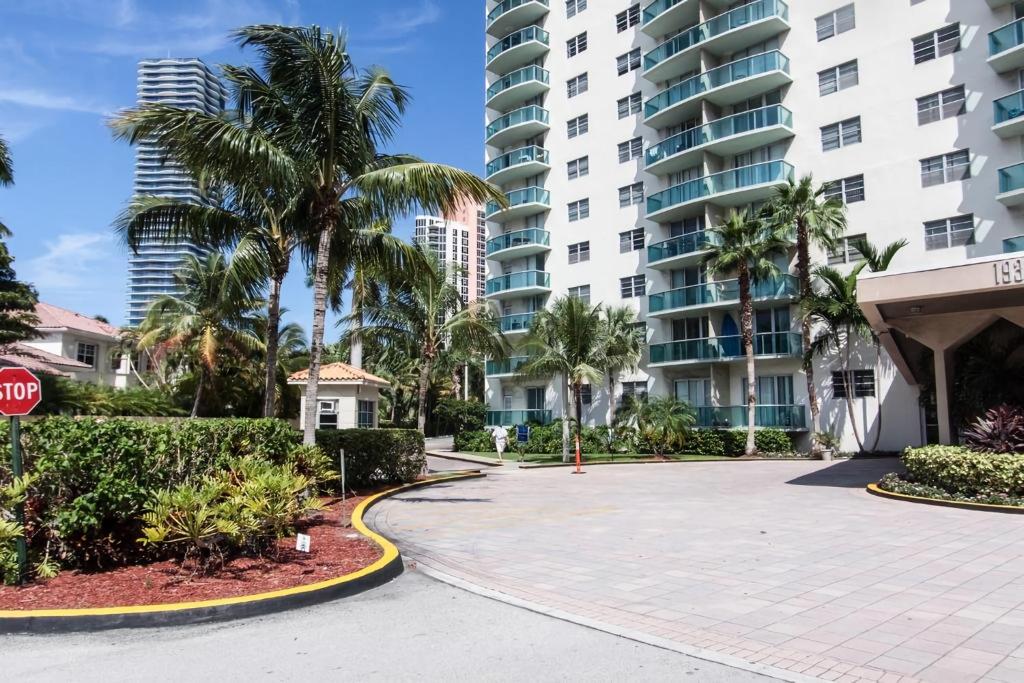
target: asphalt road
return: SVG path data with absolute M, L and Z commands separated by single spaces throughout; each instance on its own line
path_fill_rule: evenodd
M 215 625 L 136 631 L 116 631 L 97 634 L 48 636 L 0 636 L 3 659 L 1 681 L 73 681 L 77 683 L 123 681 L 363 680 L 376 681 L 689 681 L 707 683 L 770 680 L 760 676 L 625 639 L 507 605 L 438 582 L 412 570 L 386 586 L 347 600 L 252 620 Z

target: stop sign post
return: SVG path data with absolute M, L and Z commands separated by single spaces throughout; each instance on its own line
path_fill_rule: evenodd
M 23 475 L 23 465 L 20 444 L 20 416 L 29 414 L 41 401 L 41 386 L 39 378 L 28 370 L 20 367 L 0 367 L 0 414 L 11 417 L 12 475 L 20 479 Z M 16 539 L 19 582 L 23 581 L 27 573 L 27 545 L 24 533 Z M 24 505 L 20 502 L 15 509 L 16 522 L 24 529 Z

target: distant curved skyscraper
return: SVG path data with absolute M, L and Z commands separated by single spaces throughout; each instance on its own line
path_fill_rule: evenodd
M 138 105 L 163 104 L 183 107 L 211 114 L 222 112 L 225 106 L 227 91 L 208 66 L 197 58 L 165 58 L 139 61 L 137 93 Z M 129 255 L 127 298 L 127 324 L 134 327 L 141 323 L 150 304 L 162 294 L 177 293 L 173 276 L 187 254 L 202 255 L 204 250 L 188 242 L 168 243 L 157 240 L 147 240 Z M 195 203 L 207 201 L 195 180 L 174 161 L 166 158 L 164 151 L 154 142 L 144 140 L 137 145 L 134 187 L 134 194 L 176 198 Z

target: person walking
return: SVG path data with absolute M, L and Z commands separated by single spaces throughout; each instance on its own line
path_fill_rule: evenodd
M 498 425 L 494 430 L 492 434 L 498 455 L 499 462 L 503 462 L 503 454 L 507 446 L 508 440 L 508 431 L 504 426 Z

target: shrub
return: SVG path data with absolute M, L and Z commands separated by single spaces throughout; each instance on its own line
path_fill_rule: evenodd
M 351 488 L 368 488 L 382 485 L 406 483 L 415 480 L 426 468 L 424 437 L 419 431 L 406 429 L 345 429 L 341 430 L 321 430 L 316 433 L 317 444 L 332 458 L 338 458 L 341 450 L 345 451 L 345 469 L 346 485 Z
M 997 505 L 1024 506 L 1024 497 L 1015 497 L 1002 493 L 986 492 L 971 496 L 958 495 L 950 493 L 944 489 L 928 485 L 906 481 L 894 472 L 883 476 L 879 483 L 879 487 L 886 491 L 907 495 L 943 500 L 967 502 Z
M 722 438 L 724 455 L 729 456 L 742 456 L 745 452 L 747 434 L 745 430 L 724 429 L 718 431 Z
M 697 429 L 692 431 L 687 440 L 687 450 L 695 454 L 707 456 L 720 456 L 725 455 L 725 445 L 721 430 L 705 429 Z
M 976 451 L 991 453 L 1024 453 L 1024 410 L 1005 404 L 989 410 L 964 432 L 965 444 Z
M 902 458 L 910 482 L 936 487 L 960 496 L 975 496 L 981 494 L 1002 494 L 1014 497 L 1024 496 L 1024 458 L 1010 454 L 976 453 L 964 447 L 948 446 L 927 446 L 922 448 L 906 449 Z
M 454 447 L 457 452 L 496 452 L 495 444 L 490 432 L 483 430 L 477 430 L 475 431 L 465 431 L 456 436 L 454 440 Z
M 778 454 L 792 453 L 794 449 L 793 441 L 789 434 L 779 429 L 769 428 L 764 429 L 760 429 L 755 432 L 755 442 L 757 450 L 766 453 L 780 453 Z
M 449 432 L 457 438 L 464 432 L 479 431 L 484 429 L 486 421 L 487 406 L 479 401 L 472 400 L 466 401 L 450 398 L 440 399 L 433 413 L 439 421 L 438 429 L 443 433 Z

